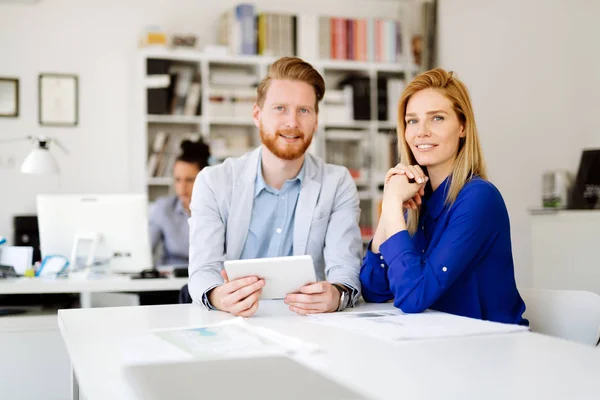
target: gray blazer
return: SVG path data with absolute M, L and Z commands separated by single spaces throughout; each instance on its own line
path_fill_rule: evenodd
M 204 168 L 197 176 L 192 193 L 190 227 L 189 292 L 194 302 L 201 304 L 203 295 L 209 289 L 223 283 L 220 273 L 224 261 L 239 259 L 245 243 L 251 219 L 254 196 L 254 188 L 261 147 L 239 158 L 230 158 L 220 165 Z M 355 184 L 346 168 L 325 163 L 320 159 L 307 153 L 305 157 L 305 173 L 296 209 L 293 236 L 293 255 L 312 255 L 318 279 L 348 285 L 358 290 L 351 302 L 356 302 L 360 294 L 360 284 L 359 275 L 361 263 L 362 243 L 358 222 L 360 214 L 358 194 Z

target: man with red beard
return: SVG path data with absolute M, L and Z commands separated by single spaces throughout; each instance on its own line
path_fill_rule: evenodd
M 255 276 L 229 281 L 223 267 L 224 260 L 246 259 L 311 254 L 319 282 L 302 287 L 300 293 L 289 294 L 284 301 L 294 313 L 306 314 L 338 311 L 354 305 L 360 294 L 359 276 L 362 247 L 358 222 L 360 211 L 356 186 L 346 168 L 324 163 L 321 159 L 306 153 L 318 125 L 318 106 L 325 92 L 325 84 L 321 75 L 309 64 L 296 57 L 284 57 L 271 64 L 267 77 L 258 85 L 253 119 L 260 132 L 262 146 L 242 157 L 227 159 L 223 164 L 203 169 L 196 178 L 191 200 L 189 285 L 189 292 L 194 303 L 246 317 L 252 316 L 258 308 L 258 299 L 265 282 Z

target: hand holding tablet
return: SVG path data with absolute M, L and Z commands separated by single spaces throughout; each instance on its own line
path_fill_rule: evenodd
M 221 274 L 225 283 L 212 289 L 207 294 L 210 304 L 218 310 L 225 311 L 237 316 L 248 317 L 252 316 L 258 308 L 258 299 L 265 281 L 256 277 L 247 277 L 230 281 L 225 270 L 221 270 Z
M 317 282 L 312 257 L 308 255 L 298 256 L 280 257 L 240 260 L 233 260 L 225 261 L 224 267 L 230 282 L 240 278 L 256 277 L 264 281 L 264 286 L 260 295 L 260 299 L 284 299 L 289 293 L 298 293 L 303 286 Z

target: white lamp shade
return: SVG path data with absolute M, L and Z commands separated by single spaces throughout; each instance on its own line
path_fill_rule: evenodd
M 59 174 L 59 169 L 58 164 L 48 149 L 40 148 L 34 148 L 25 159 L 21 167 L 21 172 L 29 174 Z

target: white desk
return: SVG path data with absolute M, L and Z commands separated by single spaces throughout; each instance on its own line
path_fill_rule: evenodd
M 354 388 L 380 399 L 505 399 L 509 398 L 530 399 L 597 399 L 600 395 L 600 352 L 581 345 L 528 332 L 499 335 L 408 342 L 400 344 L 390 344 L 339 329 L 310 323 L 307 318 L 291 314 L 282 302 L 261 302 L 258 314 L 248 321 L 252 324 L 269 328 L 316 343 L 327 351 L 297 359 L 302 363 Z M 59 311 L 59 324 L 77 379 L 74 383 L 79 384 L 86 399 L 133 399 L 132 390 L 124 378 L 118 339 L 124 335 L 140 333 L 150 329 L 183 327 L 217 322 L 231 318 L 229 314 L 206 310 L 196 305 L 168 305 L 164 306 L 68 310 Z M 376 305 L 362 304 L 361 309 L 388 309 L 392 304 Z M 172 398 L 187 398 L 191 394 L 173 393 Z M 198 377 L 198 398 L 202 392 L 202 377 Z M 223 384 L 232 384 L 223 377 Z M 248 399 L 252 398 L 260 394 L 249 394 Z
M 109 277 L 94 279 L 57 279 L 27 278 L 5 279 L 0 280 L 0 295 L 5 294 L 32 294 L 55 293 L 79 293 L 80 295 L 82 308 L 89 308 L 91 304 L 91 293 L 122 292 L 164 291 L 173 290 L 179 290 L 188 282 L 188 278 L 174 278 L 174 277 L 154 279 L 132 279 L 126 276 L 109 276 Z

